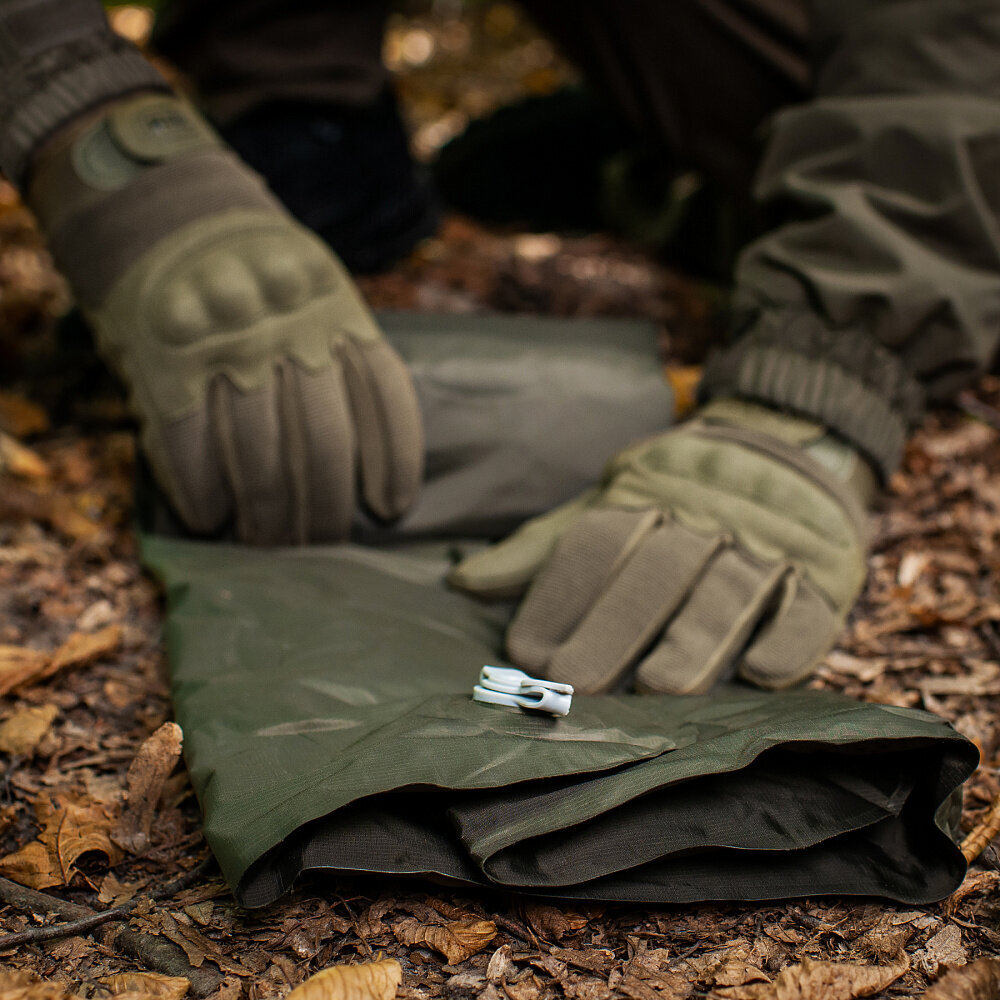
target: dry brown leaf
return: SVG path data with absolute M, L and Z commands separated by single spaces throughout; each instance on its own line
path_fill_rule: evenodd
M 29 843 L 17 851 L 0 859 L 0 875 L 27 887 L 40 890 L 62 884 L 62 880 L 57 863 L 47 847 L 36 840 Z
M 121 882 L 113 873 L 109 873 L 102 880 L 98 896 L 99 902 L 114 907 L 118 906 L 134 897 L 136 892 L 148 884 L 148 880 L 137 881 L 128 883 Z
M 453 921 L 443 926 L 425 925 L 413 918 L 406 918 L 392 926 L 393 933 L 402 943 L 410 945 L 425 945 L 441 953 L 450 965 L 458 964 L 485 948 L 498 933 L 494 922 L 483 920 Z
M 196 923 L 202 926 L 210 926 L 214 909 L 214 904 L 210 901 L 205 901 L 200 903 L 183 907 L 183 912 L 188 916 Z M 341 933 L 347 933 L 350 925 L 345 921 L 346 925 Z
M 539 1000 L 543 992 L 542 983 L 531 973 L 515 982 L 504 983 L 502 988 L 509 1000 Z
M 829 652 L 825 658 L 824 665 L 828 668 L 839 673 L 855 677 L 863 682 L 867 683 L 882 675 L 889 664 L 888 658 L 881 657 L 873 658 L 862 658 L 851 655 L 841 650 L 836 649 Z
M 660 995 L 660 1000 L 676 1000 L 690 996 L 694 989 L 689 977 L 671 969 L 669 965 L 672 957 L 671 949 L 649 949 L 635 954 L 623 971 L 626 975 L 639 980 L 655 989 Z M 766 975 L 757 978 L 767 979 Z
M 211 995 L 213 1000 L 241 1000 L 244 990 L 244 985 L 239 978 L 227 977 L 219 988 Z
M 732 959 L 723 963 L 713 974 L 714 985 L 719 987 L 732 986 L 743 986 L 751 983 L 770 982 L 770 978 L 757 967 L 739 959 Z
M 35 434 L 43 433 L 49 429 L 50 423 L 45 410 L 27 399 L 9 392 L 0 391 L 0 428 L 13 436 L 20 438 Z
M 764 924 L 764 933 L 773 940 L 783 943 L 792 945 L 797 947 L 803 943 L 805 938 L 801 931 L 794 927 L 789 925 L 781 925 L 776 923 Z
M 480 972 L 461 972 L 449 977 L 445 984 L 446 995 L 450 995 L 455 992 L 460 991 L 465 993 L 482 994 L 487 981 Z
M 630 975 L 626 975 L 618 985 L 617 990 L 633 1000 L 662 1000 L 662 997 L 653 988 L 634 976 Z
M 531 965 L 545 972 L 554 979 L 558 980 L 561 982 L 565 979 L 568 969 L 567 964 L 550 955 L 542 955 L 537 958 L 528 959 Z
M 126 804 L 118 825 L 112 836 L 118 845 L 132 854 L 140 854 L 147 849 L 156 808 L 166 781 L 180 757 L 182 744 L 182 731 L 174 722 L 166 722 L 142 743 L 128 770 L 127 779 Z
M 17 817 L 18 811 L 17 806 L 11 802 L 11 804 L 0 808 L 0 834 L 2 834 L 13 824 Z
M 1000 832 L 1000 796 L 998 796 L 987 811 L 963 840 L 960 847 L 964 857 L 970 864 L 980 856 Z
M 252 974 L 250 970 L 239 962 L 223 954 L 212 940 L 199 931 L 178 914 L 177 918 L 164 910 L 149 918 L 159 926 L 161 933 L 184 951 L 191 965 L 199 969 L 207 959 L 217 965 L 222 971 L 240 976 L 247 976 Z
M 877 965 L 897 959 L 916 930 L 914 924 L 905 922 L 901 924 L 893 923 L 894 914 L 885 914 L 861 936 L 854 939 L 852 949 L 855 957 L 866 959 Z
M 708 996 L 713 1000 L 850 1000 L 880 992 L 903 975 L 910 967 L 907 959 L 882 967 L 815 961 L 805 957 L 801 964 L 785 968 L 773 982 L 723 988 L 712 991 Z
M 510 946 L 505 944 L 498 948 L 491 957 L 486 969 L 486 979 L 495 984 L 502 982 L 510 978 L 517 972 L 517 968 L 512 959 L 512 950 Z
M 922 450 L 930 457 L 942 460 L 952 459 L 972 454 L 990 446 L 996 439 L 997 431 L 985 424 L 970 419 L 957 428 L 948 432 L 940 433 L 922 440 Z
M 614 995 L 606 983 L 602 980 L 581 976 L 572 975 L 560 981 L 560 986 L 568 1000 L 609 1000 Z M 669 1000 L 669 997 L 659 999 L 661 1000 Z
M 44 479 L 51 476 L 51 471 L 47 463 L 33 450 L 21 444 L 14 438 L 0 430 L 0 472 L 8 472 L 14 475 L 30 479 Z
M 16 755 L 27 756 L 32 754 L 47 734 L 59 712 L 58 706 L 49 704 L 21 709 L 0 724 L 0 752 Z
M 186 932 L 190 928 L 182 927 L 168 912 L 162 912 L 152 917 L 163 935 L 183 950 L 191 966 L 196 969 L 200 968 L 215 949 L 210 941 L 207 948 L 203 940 L 195 940 Z
M 924 1000 L 993 1000 L 1000 995 L 1000 959 L 986 958 L 950 971 L 928 989 L 924 995 Z
M 55 530 L 76 542 L 93 542 L 105 532 L 103 526 L 79 510 L 71 497 L 59 493 L 48 498 L 45 520 L 49 522 Z
M 559 960 L 567 964 L 587 971 L 606 974 L 614 967 L 614 959 L 612 953 L 604 949 L 593 948 L 582 950 L 554 947 L 550 949 L 550 954 Z
M 990 870 L 981 872 L 969 872 L 961 885 L 946 902 L 946 912 L 950 914 L 956 911 L 961 902 L 971 895 L 994 890 L 1000 885 L 1000 872 Z
M 475 919 L 475 914 L 472 914 L 467 910 L 457 906 L 445 900 L 435 897 L 427 897 L 425 903 L 447 920 L 456 920 Z
M 50 817 L 46 820 L 43 812 L 39 810 L 39 819 L 45 821 L 45 828 L 39 838 L 43 844 L 49 843 L 59 863 L 64 885 L 68 884 L 74 873 L 74 864 L 83 855 L 92 851 L 103 853 L 112 865 L 123 859 L 121 853 L 112 843 L 109 836 L 114 818 L 99 801 L 69 802 L 56 804 Z
M 402 981 L 402 968 L 396 960 L 384 960 L 373 963 L 349 966 L 336 966 L 323 970 L 304 982 L 290 993 L 284 1000 L 393 1000 Z
M 917 953 L 915 960 L 919 962 L 930 975 L 936 975 L 942 965 L 950 968 L 964 966 L 969 960 L 962 941 L 961 929 L 956 924 L 948 924 L 928 940 L 923 950 Z
M 39 651 L 11 645 L 0 645 L 0 697 L 28 684 L 40 676 L 50 662 L 50 654 Z
M 524 906 L 524 914 L 531 927 L 540 937 L 557 941 L 570 934 L 583 929 L 587 926 L 588 922 L 586 918 L 575 912 L 562 909 L 558 907 L 544 904 L 529 903 Z
M 10 694 L 51 676 L 62 670 L 86 665 L 115 651 L 121 643 L 122 630 L 120 625 L 112 624 L 94 634 L 75 632 L 52 654 L 10 645 L 0 645 L 0 696 Z
M 59 493 L 46 493 L 34 485 L 6 476 L 0 478 L 0 518 L 6 521 L 35 521 L 49 525 L 72 541 L 85 543 L 93 541 L 104 533 L 104 528 L 80 511 L 75 504 L 73 498 Z M 38 487 L 49 484 L 39 482 Z
M 21 971 L 0 971 L 0 997 L 4 1000 L 68 1000 L 77 996 L 71 993 L 65 984 L 43 981 L 32 973 Z
M 0 874 L 36 890 L 69 883 L 75 873 L 75 863 L 82 855 L 94 851 L 103 853 L 112 865 L 122 860 L 123 854 L 112 842 L 109 835 L 114 819 L 102 803 L 91 800 L 81 802 L 41 796 L 36 803 L 36 812 L 42 830 L 37 839 L 14 853 L 0 859 Z
M 665 377 L 673 392 L 674 398 L 674 414 L 676 418 L 680 418 L 693 411 L 697 403 L 697 392 L 703 373 L 702 366 L 690 366 L 668 365 L 664 370 Z
M 150 997 L 164 998 L 164 1000 L 180 1000 L 187 992 L 190 986 L 189 979 L 182 977 L 175 977 L 145 972 L 127 972 L 99 978 L 98 982 L 108 989 L 112 995 L 130 993 Z
M 46 677 L 66 668 L 84 666 L 109 655 L 117 650 L 121 644 L 122 630 L 120 625 L 112 624 L 95 633 L 74 633 L 53 653 L 52 661 L 46 671 Z

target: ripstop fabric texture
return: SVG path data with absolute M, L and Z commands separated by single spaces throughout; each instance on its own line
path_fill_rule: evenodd
M 470 695 L 483 664 L 505 665 L 500 653 L 512 605 L 479 601 L 447 588 L 444 578 L 455 563 L 507 529 L 519 462 L 528 472 L 549 453 L 576 456 L 574 473 L 552 477 L 545 497 L 528 491 L 519 513 L 527 517 L 577 492 L 580 476 L 596 477 L 607 454 L 590 448 L 593 422 L 552 420 L 560 393 L 589 392 L 591 419 L 635 437 L 615 398 L 615 387 L 638 386 L 639 411 L 662 428 L 669 398 L 659 380 L 649 327 L 591 324 L 578 345 L 568 336 L 576 324 L 474 317 L 454 318 L 439 340 L 423 318 L 406 346 L 407 318 L 395 317 L 393 339 L 411 361 L 428 431 L 428 494 L 448 503 L 449 524 L 433 523 L 433 507 L 391 538 L 383 525 L 365 544 L 261 550 L 147 534 L 142 545 L 146 563 L 165 583 L 168 601 L 167 633 L 176 716 L 185 733 L 185 755 L 204 814 L 206 836 L 240 904 L 254 907 L 274 901 L 304 872 L 375 873 L 424 877 L 554 897 L 657 903 L 718 899 L 755 900 L 826 893 L 878 895 L 915 904 L 942 898 L 960 884 L 966 865 L 954 842 L 962 782 L 976 766 L 977 750 L 942 720 L 921 711 L 861 703 L 818 691 L 763 692 L 733 685 L 699 697 L 622 694 L 575 698 L 570 715 L 559 719 L 473 702 Z M 485 440 L 476 436 L 472 357 L 484 355 L 484 372 L 512 357 L 504 336 L 534 340 L 533 365 L 509 368 L 504 390 L 492 403 L 523 417 Z M 507 493 L 493 531 L 479 508 L 484 496 Z M 473 468 L 480 491 L 455 474 Z
M 273 901 L 306 869 L 428 876 L 562 897 L 651 902 L 768 898 L 827 893 L 879 895 L 912 903 L 928 902 L 950 893 L 964 877 L 965 861 L 946 833 L 951 794 L 976 765 L 976 750 L 941 720 L 916 710 L 865 704 L 817 691 L 774 693 L 736 689 L 689 697 L 630 695 L 576 698 L 569 716 L 557 719 L 472 702 L 470 693 L 483 663 L 498 663 L 507 608 L 480 604 L 444 588 L 445 550 L 388 551 L 354 546 L 260 551 L 151 537 L 145 541 L 145 558 L 167 582 L 174 701 L 191 775 L 205 813 L 205 834 L 241 904 L 253 907 Z

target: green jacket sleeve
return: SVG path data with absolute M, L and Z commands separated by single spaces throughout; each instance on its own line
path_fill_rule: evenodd
M 705 396 L 737 395 L 775 405 L 819 420 L 859 448 L 886 477 L 898 464 L 908 428 L 920 417 L 925 401 L 945 398 L 990 363 L 997 349 L 1000 326 L 1000 6 L 989 0 L 812 0 L 815 99 L 781 112 L 772 124 L 755 191 L 773 228 L 742 252 L 736 275 L 737 340 L 706 367 Z

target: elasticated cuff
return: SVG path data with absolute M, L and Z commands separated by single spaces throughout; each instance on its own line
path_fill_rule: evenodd
M 99 32 L 46 50 L 2 68 L 0 79 L 0 169 L 13 184 L 23 186 L 33 153 L 50 135 L 78 116 L 110 99 L 140 90 L 171 90 L 164 78 L 130 43 L 108 32 Z
M 890 351 L 861 332 L 825 329 L 815 317 L 800 317 L 784 326 L 760 321 L 734 345 L 712 358 L 706 367 L 700 390 L 703 400 L 728 396 L 754 400 L 819 421 L 856 447 L 875 467 L 885 481 L 899 465 L 908 431 L 920 418 L 924 407 L 924 390 Z

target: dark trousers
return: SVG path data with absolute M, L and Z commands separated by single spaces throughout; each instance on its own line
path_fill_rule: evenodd
M 759 124 L 777 108 L 804 98 L 807 92 L 806 15 L 801 0 L 527 0 L 525 6 L 543 28 L 565 51 L 594 85 L 608 93 L 642 134 L 669 147 L 716 178 L 747 187 L 755 165 Z M 350 106 L 372 101 L 387 83 L 387 74 L 381 62 L 382 35 L 389 4 L 384 0 L 361 3 L 345 0 L 171 0 L 156 31 L 158 48 L 193 79 L 209 112 L 224 121 L 271 100 L 318 101 Z

